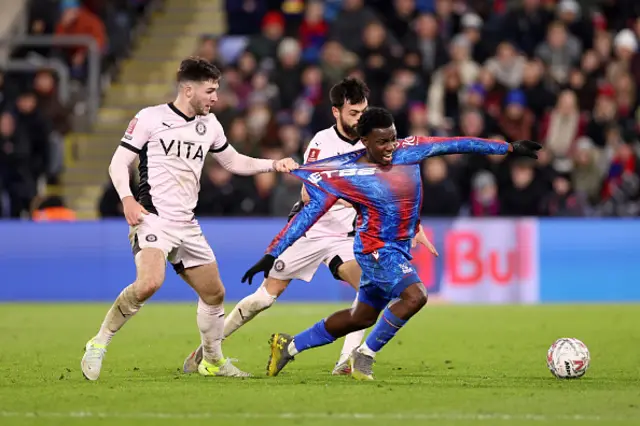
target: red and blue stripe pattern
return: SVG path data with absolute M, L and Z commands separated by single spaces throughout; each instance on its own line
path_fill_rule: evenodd
M 354 253 L 367 254 L 384 247 L 395 248 L 401 251 L 410 259 L 410 241 L 414 236 L 418 225 L 423 194 L 420 167 L 420 162 L 429 157 L 459 153 L 472 153 L 490 155 L 507 154 L 509 145 L 505 142 L 475 138 L 446 138 L 410 137 L 400 141 L 394 154 L 391 167 L 384 167 L 360 161 L 365 153 L 364 149 L 305 165 L 292 173 L 304 181 L 312 201 L 299 212 L 278 235 L 267 249 L 267 253 L 277 257 L 300 237 L 339 199 L 347 200 L 356 208 L 358 215 Z

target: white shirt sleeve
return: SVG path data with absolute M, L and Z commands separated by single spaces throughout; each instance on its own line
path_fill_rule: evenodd
M 109 174 L 113 184 L 121 200 L 128 196 L 132 196 L 130 188 L 130 166 L 139 155 L 130 149 L 121 145 L 116 150 L 112 158 L 109 168 Z
M 260 173 L 269 172 L 274 170 L 274 160 L 266 159 L 260 159 L 249 157 L 239 153 L 225 140 L 225 145 L 223 145 L 219 151 L 210 150 L 214 158 L 227 170 L 235 174 L 242 175 L 252 175 Z
M 146 108 L 137 113 L 135 117 L 130 122 L 121 140 L 120 145 L 116 150 L 112 158 L 109 168 L 109 174 L 113 184 L 121 199 L 132 195 L 130 188 L 130 167 L 149 140 L 150 134 L 150 128 L 149 117 L 147 117 Z
M 150 118 L 147 113 L 147 109 L 143 109 L 131 120 L 121 140 L 120 146 L 121 146 L 137 154 L 140 152 L 148 141 L 150 136 Z

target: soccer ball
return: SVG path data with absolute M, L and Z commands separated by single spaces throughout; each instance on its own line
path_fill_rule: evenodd
M 573 338 L 560 338 L 554 342 L 547 352 L 547 365 L 552 374 L 556 377 L 561 379 L 578 378 L 582 377 L 586 372 L 590 363 L 590 354 L 586 345 L 580 340 Z

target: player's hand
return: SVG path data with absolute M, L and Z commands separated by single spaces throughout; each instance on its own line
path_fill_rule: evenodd
M 350 203 L 342 199 L 339 199 L 336 203 L 337 205 L 341 205 L 348 208 L 353 208 L 353 205 Z
M 297 163 L 291 158 L 285 158 L 280 160 L 274 161 L 274 169 L 276 172 L 280 172 L 287 173 L 300 167 L 298 163 Z
M 420 225 L 419 231 L 416 235 L 412 240 L 411 244 L 411 248 L 416 248 L 417 244 L 421 244 L 427 248 L 434 256 L 438 257 L 439 255 L 434 245 L 430 241 L 427 237 L 423 229 Z
M 259 272 L 264 272 L 264 278 L 268 278 L 268 273 L 274 265 L 275 259 L 272 255 L 266 254 L 254 265 L 245 273 L 241 280 L 242 284 L 247 281 L 250 286 L 252 283 L 253 276 Z
M 520 140 L 514 142 L 510 144 L 512 148 L 511 151 L 514 155 L 524 156 L 529 157 L 534 159 L 538 159 L 537 151 L 538 151 L 543 147 L 538 143 L 533 141 L 525 140 Z
M 147 215 L 150 213 L 131 196 L 128 196 L 122 199 L 124 215 L 126 219 L 128 224 L 132 226 L 138 225 L 142 221 L 143 215 Z

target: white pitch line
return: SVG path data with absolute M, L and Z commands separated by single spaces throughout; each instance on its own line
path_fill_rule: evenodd
M 558 415 L 536 414 L 476 413 L 383 413 L 379 414 L 367 413 L 240 413 L 161 413 L 157 412 L 123 413 L 89 412 L 85 411 L 69 412 L 20 412 L 0 411 L 0 417 L 5 418 L 90 418 L 113 419 L 167 419 L 182 420 L 205 419 L 220 419 L 224 418 L 237 419 L 253 419 L 298 420 L 314 419 L 329 420 L 381 420 L 414 421 L 442 421 L 446 420 L 459 421 L 516 421 L 520 420 L 545 422 L 568 421 L 585 421 L 608 422 L 638 420 L 637 418 L 608 417 L 593 415 Z

